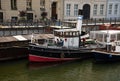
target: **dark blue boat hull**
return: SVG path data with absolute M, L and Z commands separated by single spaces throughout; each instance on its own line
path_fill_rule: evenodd
M 119 55 L 116 54 L 114 55 L 110 53 L 100 52 L 95 51 L 93 52 L 95 61 L 99 62 L 102 61 L 109 61 L 107 62 L 112 61 L 116 61 L 120 60 L 120 55 L 118 54 Z

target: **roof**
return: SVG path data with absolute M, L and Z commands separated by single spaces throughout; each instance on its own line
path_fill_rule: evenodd
M 33 35 L 15 35 L 17 36 L 12 36 L 0 37 L 0 43 L 10 42 L 21 41 L 26 41 L 31 40 L 31 36 Z M 34 37 L 37 39 L 45 39 L 54 38 L 54 35 L 52 34 L 34 34 Z
M 72 29 L 62 29 L 56 30 L 54 31 L 61 32 L 69 32 L 80 31 L 75 28 Z
M 108 34 L 106 33 L 112 34 L 116 34 L 120 33 L 120 30 L 101 30 L 97 31 L 90 31 L 92 32 L 102 34 Z
M 0 42 L 9 42 L 16 41 L 16 39 L 15 38 L 11 36 L 12 37 L 0 37 Z
M 20 41 L 28 40 L 26 38 L 21 35 L 16 35 L 18 36 L 12 36 L 15 38 Z
M 68 28 L 69 28 L 71 27 L 61 26 L 49 26 L 52 28 L 59 28 L 57 29 L 65 28 L 63 29 Z

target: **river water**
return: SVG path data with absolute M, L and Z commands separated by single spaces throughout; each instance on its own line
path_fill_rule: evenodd
M 4 62 L 0 62 L 0 81 L 120 81 L 120 62 L 114 63 L 95 63 L 93 59 L 83 60 L 70 62 L 62 63 L 58 63 L 54 64 L 50 63 L 49 64 L 41 63 L 29 63 L 28 60 L 24 59 L 20 60 L 12 61 L 7 62 L 9 61 Z

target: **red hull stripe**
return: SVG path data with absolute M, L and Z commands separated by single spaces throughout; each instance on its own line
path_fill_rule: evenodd
M 29 54 L 29 61 L 34 62 L 52 62 L 63 61 L 76 60 L 81 58 L 58 58 L 46 57 L 33 55 Z

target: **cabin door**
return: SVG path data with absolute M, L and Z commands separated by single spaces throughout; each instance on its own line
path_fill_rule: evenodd
M 83 7 L 83 19 L 90 19 L 90 5 L 89 4 L 85 4 Z

